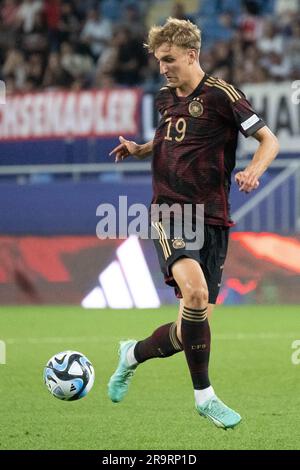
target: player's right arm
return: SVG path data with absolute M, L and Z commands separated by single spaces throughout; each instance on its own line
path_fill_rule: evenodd
M 113 149 L 108 155 L 115 155 L 115 162 L 123 161 L 126 158 L 131 155 L 139 160 L 143 160 L 152 154 L 153 144 L 153 140 L 150 141 L 144 144 L 137 144 L 136 142 L 127 140 L 120 136 L 119 138 L 120 144 Z

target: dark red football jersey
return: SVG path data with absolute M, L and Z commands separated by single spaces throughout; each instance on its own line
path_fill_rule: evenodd
M 216 225 L 228 226 L 232 225 L 229 212 L 229 194 L 231 178 L 231 173 L 235 166 L 238 132 L 241 131 L 247 138 L 265 125 L 262 119 L 258 117 L 243 93 L 222 80 L 206 75 L 191 95 L 187 97 L 178 97 L 175 90 L 166 86 L 161 89 L 156 98 L 156 106 L 162 117 L 158 125 L 153 142 L 153 189 L 154 193 L 152 203 L 157 204 L 166 203 L 170 205 L 175 203 L 186 204 L 204 204 L 205 223 Z

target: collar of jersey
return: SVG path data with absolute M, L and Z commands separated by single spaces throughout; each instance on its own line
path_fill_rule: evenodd
M 199 95 L 204 84 L 208 77 L 209 76 L 205 73 L 204 77 L 202 78 L 200 82 L 190 95 L 189 95 L 185 97 L 181 97 L 177 96 L 176 91 L 175 89 L 171 88 L 170 89 L 171 92 L 175 99 L 175 100 L 180 101 L 190 100 Z

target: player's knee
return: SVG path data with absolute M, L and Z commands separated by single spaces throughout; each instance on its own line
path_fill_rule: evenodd
M 194 287 L 189 286 L 185 291 L 183 297 L 185 306 L 188 307 L 196 309 L 201 308 L 207 306 L 208 300 L 208 291 L 206 286 L 200 285 L 202 286 Z

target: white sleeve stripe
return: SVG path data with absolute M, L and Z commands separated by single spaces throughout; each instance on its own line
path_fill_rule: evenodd
M 241 126 L 245 132 L 247 130 L 259 121 L 261 119 L 255 114 L 254 113 L 251 117 L 242 123 L 241 122 Z

